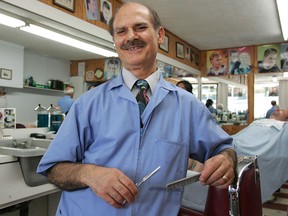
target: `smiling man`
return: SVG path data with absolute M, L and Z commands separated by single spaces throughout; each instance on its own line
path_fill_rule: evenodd
M 123 66 L 120 74 L 115 78 L 82 95 L 73 105 L 38 167 L 38 172 L 47 175 L 48 179 L 63 190 L 56 215 L 82 216 L 98 215 L 121 216 L 133 215 L 142 216 L 170 216 L 177 215 L 180 207 L 183 190 L 166 191 L 166 184 L 186 176 L 188 158 L 195 159 L 204 163 L 203 171 L 200 177 L 200 182 L 205 185 L 213 185 L 222 188 L 227 188 L 234 178 L 234 168 L 236 156 L 232 146 L 232 138 L 223 131 L 215 122 L 210 113 L 202 103 L 190 93 L 179 88 L 163 79 L 161 75 L 161 71 L 156 68 L 156 57 L 159 44 L 163 42 L 165 31 L 156 12 L 138 3 L 127 3 L 122 6 L 110 22 L 110 31 L 113 37 L 115 47 Z M 139 185 L 144 176 L 150 173 L 159 166 L 161 167 L 151 178 Z M 144 109 L 143 113 L 139 111 L 138 103 Z M 145 105 L 142 104 L 141 98 L 145 100 Z

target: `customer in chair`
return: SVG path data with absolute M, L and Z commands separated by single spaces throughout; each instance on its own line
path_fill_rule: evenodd
M 156 12 L 141 4 L 129 2 L 121 7 L 110 22 L 110 32 L 113 38 L 116 50 L 123 65 L 121 73 L 114 79 L 110 80 L 90 91 L 85 92 L 72 106 L 60 129 L 41 160 L 37 172 L 46 175 L 51 182 L 62 189 L 62 194 L 56 215 L 82 216 L 107 215 L 111 216 L 144 215 L 178 215 L 182 197 L 182 190 L 166 191 L 166 184 L 186 176 L 187 165 L 189 157 L 193 158 L 205 163 L 200 179 L 201 183 L 205 185 L 212 185 L 222 188 L 227 188 L 234 178 L 234 165 L 237 161 L 235 151 L 233 150 L 231 137 L 217 125 L 204 105 L 190 93 L 182 90 L 162 78 L 161 71 L 156 68 L 156 58 L 159 44 L 163 43 L 165 31 Z M 149 102 L 141 115 L 135 96 L 141 91 L 133 84 L 140 79 L 142 83 L 148 82 L 149 88 L 145 89 Z M 160 169 L 148 180 L 137 188 L 137 184 L 159 165 Z

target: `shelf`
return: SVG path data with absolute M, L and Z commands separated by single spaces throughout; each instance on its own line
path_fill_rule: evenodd
M 64 91 L 63 90 L 59 90 L 44 88 L 40 88 L 29 86 L 24 85 L 23 88 L 28 89 L 38 90 L 43 91 L 55 92 L 60 93 L 64 93 Z

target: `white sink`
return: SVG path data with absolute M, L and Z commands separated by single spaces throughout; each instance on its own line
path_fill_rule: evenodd
M 36 173 L 36 170 L 41 159 L 52 140 L 45 139 L 27 138 L 26 139 L 6 140 L 0 141 L 0 154 L 12 155 L 18 157 L 21 168 L 23 175 L 25 181 L 28 186 L 36 186 L 48 183 L 48 181 L 46 177 L 42 175 Z
M 46 151 L 46 150 L 50 144 L 51 140 L 46 139 L 26 138 L 26 139 L 6 140 L 0 141 L 0 154 L 13 155 L 11 156 L 22 157 L 26 157 L 43 156 Z

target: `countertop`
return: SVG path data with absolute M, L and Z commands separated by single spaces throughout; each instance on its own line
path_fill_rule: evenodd
M 31 187 L 26 184 L 24 180 L 19 162 L 15 161 L 13 162 L 9 162 L 0 164 L 0 192 L 1 190 L 0 197 L 0 209 L 4 208 L 26 201 L 50 194 L 60 191 L 55 185 L 49 183 L 45 184 L 39 186 Z

